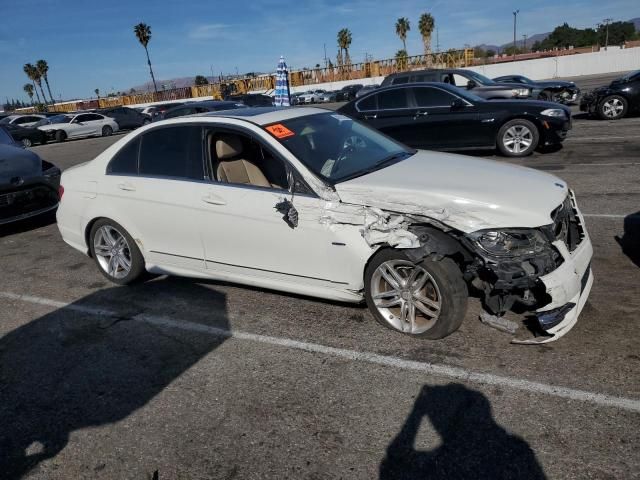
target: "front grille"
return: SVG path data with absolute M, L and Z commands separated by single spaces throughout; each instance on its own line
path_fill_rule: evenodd
M 5 193 L 0 193 L 0 220 L 4 220 L 8 219 L 32 212 L 57 205 L 58 199 L 57 192 L 51 188 L 43 185 L 36 185 Z
M 584 230 L 577 213 L 575 202 L 570 194 L 568 195 L 563 203 L 552 212 L 551 216 L 553 220 L 553 233 L 556 239 L 564 242 L 570 252 L 574 251 L 584 238 Z

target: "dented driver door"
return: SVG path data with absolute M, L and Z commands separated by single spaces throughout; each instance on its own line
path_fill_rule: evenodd
M 214 182 L 202 186 L 201 222 L 200 226 L 206 261 L 206 268 L 214 272 L 246 278 L 256 277 L 280 282 L 324 286 L 348 282 L 346 266 L 336 268 L 338 262 L 329 261 L 331 249 L 340 241 L 334 229 L 320 221 L 326 201 L 311 195 L 291 195 L 287 190 Z M 296 212 L 289 212 L 284 208 L 288 200 L 294 207 Z M 292 222 L 290 216 L 297 214 L 297 222 Z

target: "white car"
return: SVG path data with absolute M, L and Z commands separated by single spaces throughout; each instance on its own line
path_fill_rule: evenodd
M 27 114 L 21 115 L 15 114 L 17 115 L 10 115 L 1 119 L 0 121 L 0 125 L 5 124 L 10 124 L 19 126 L 24 127 L 30 127 L 45 118 L 45 115 L 35 114 Z
M 327 91 L 320 89 L 316 90 L 310 90 L 299 96 L 299 103 L 307 103 L 305 104 L 314 103 L 319 103 L 326 92 Z
M 114 119 L 95 113 L 79 113 L 77 114 L 62 114 L 46 118 L 35 124 L 37 128 L 47 133 L 48 140 L 54 139 L 60 142 L 67 139 L 94 136 L 108 136 L 120 129 Z
M 434 339 L 455 332 L 465 316 L 468 291 L 481 292 L 486 316 L 497 319 L 510 308 L 532 312 L 543 335 L 527 341 L 541 343 L 560 338 L 575 324 L 593 283 L 590 265 L 592 246 L 573 194 L 564 181 L 541 171 L 465 156 L 413 150 L 345 116 L 316 108 L 262 108 L 203 114 L 154 123 L 128 134 L 88 163 L 65 170 L 61 181 L 63 196 L 56 216 L 63 241 L 94 258 L 100 272 L 116 284 L 129 284 L 145 272 L 209 278 L 347 302 L 366 302 L 377 321 L 397 332 Z

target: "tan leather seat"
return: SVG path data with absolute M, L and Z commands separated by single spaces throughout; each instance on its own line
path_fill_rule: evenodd
M 215 146 L 218 163 L 216 171 L 216 176 L 219 181 L 238 184 L 252 185 L 263 187 L 271 187 L 271 185 L 259 167 L 250 161 L 241 157 L 243 148 L 241 139 L 237 135 L 224 134 L 216 137 L 215 142 Z

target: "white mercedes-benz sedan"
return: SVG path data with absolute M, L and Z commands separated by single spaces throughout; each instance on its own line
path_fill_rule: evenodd
M 48 139 L 54 139 L 60 142 L 67 139 L 94 136 L 108 136 L 119 130 L 118 124 L 112 118 L 96 113 L 81 113 L 77 114 L 63 114 L 57 115 L 43 119 L 33 125 L 41 130 L 46 132 Z
M 151 124 L 123 137 L 93 160 L 63 172 L 58 225 L 64 241 L 93 258 L 100 272 L 116 284 L 129 284 L 147 272 L 216 279 L 346 302 L 366 301 L 374 317 L 385 326 L 402 333 L 434 339 L 453 333 L 464 319 L 469 291 L 481 298 L 485 323 L 499 327 L 506 311 L 528 312 L 537 322 L 526 322 L 534 333 L 519 342 L 542 343 L 558 339 L 574 326 L 589 294 L 593 280 L 590 265 L 593 249 L 574 195 L 564 181 L 541 171 L 465 156 L 413 150 L 345 116 L 326 110 L 311 108 L 266 108 L 253 108 L 183 117 Z

